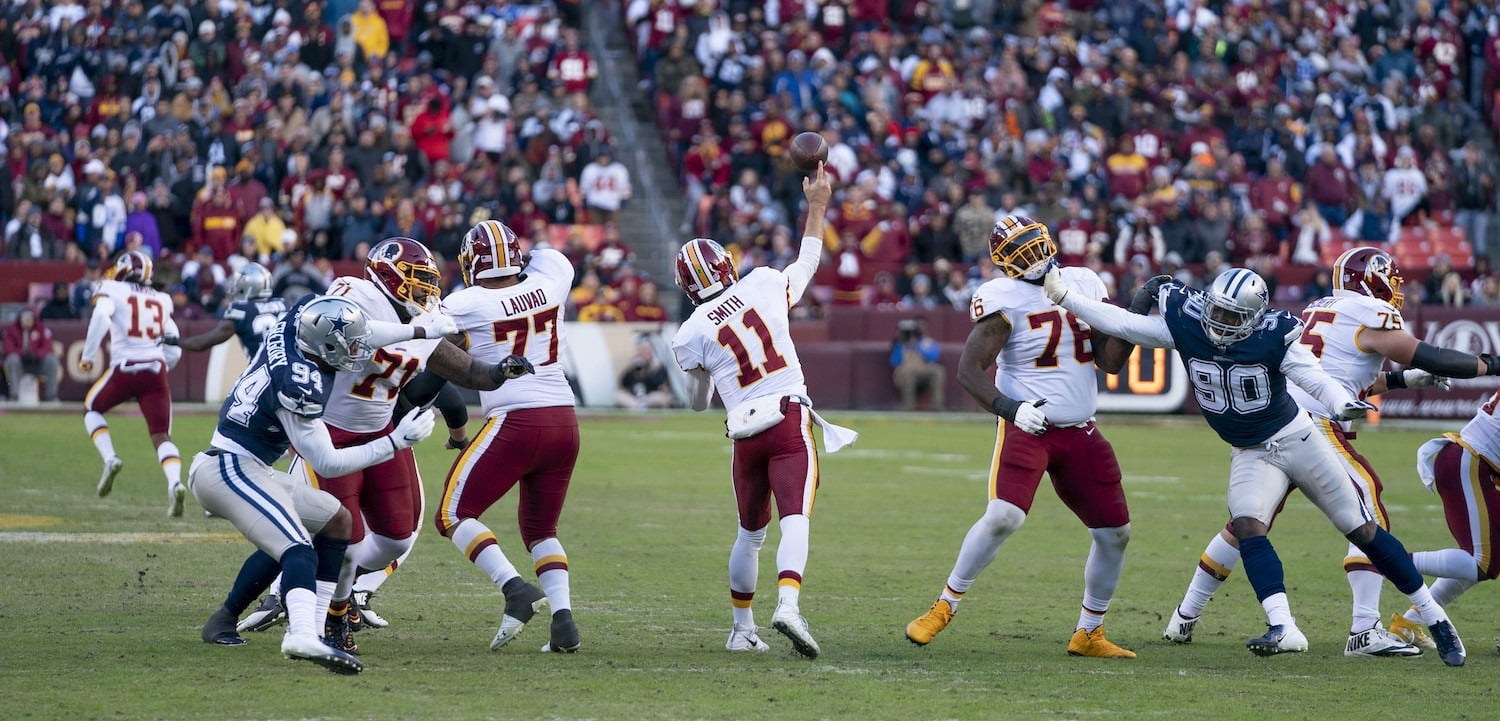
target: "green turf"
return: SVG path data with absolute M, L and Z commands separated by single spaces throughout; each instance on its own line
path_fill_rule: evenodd
M 864 434 L 855 449 L 824 458 L 802 605 L 824 653 L 816 662 L 794 658 L 785 639 L 767 629 L 770 654 L 732 656 L 722 650 L 729 624 L 725 558 L 736 529 L 728 478 L 728 448 L 719 415 L 609 416 L 583 420 L 583 452 L 560 529 L 573 571 L 574 604 L 585 647 L 575 656 L 540 655 L 545 623 L 495 654 L 486 648 L 501 613 L 499 593 L 428 524 L 409 563 L 388 583 L 376 606 L 393 627 L 359 635 L 367 672 L 351 679 L 279 658 L 279 632 L 249 635 L 250 644 L 232 649 L 205 646 L 197 635 L 249 548 L 224 521 L 204 519 L 191 501 L 186 519 L 166 519 L 164 486 L 139 417 L 112 418 L 113 438 L 127 465 L 108 499 L 94 496 L 99 463 L 76 414 L 0 415 L 0 568 L 0 719 L 575 719 L 1416 718 L 1443 708 L 1442 718 L 1485 718 L 1497 668 L 1493 590 L 1480 585 L 1451 610 L 1471 653 L 1468 667 L 1449 670 L 1431 653 L 1414 660 L 1352 660 L 1341 656 L 1350 600 L 1340 565 L 1344 541 L 1304 499 L 1295 499 L 1272 535 L 1284 559 L 1294 612 L 1313 645 L 1307 654 L 1263 659 L 1249 655 L 1243 640 L 1262 631 L 1263 615 L 1239 573 L 1208 609 L 1192 646 L 1172 646 L 1159 635 L 1208 538 L 1223 522 L 1227 451 L 1197 419 L 1158 423 L 1107 418 L 1104 428 L 1120 454 L 1136 532 L 1107 627 L 1113 639 L 1141 653 L 1135 662 L 1069 658 L 1064 647 L 1076 620 L 1088 535 L 1045 487 L 1027 523 L 973 588 L 953 625 L 928 648 L 914 648 L 902 636 L 905 623 L 926 609 L 945 580 L 963 533 L 982 510 L 994 428 L 978 416 L 957 421 L 865 416 L 841 419 Z M 1396 532 L 1413 550 L 1449 544 L 1439 507 L 1412 476 L 1414 450 L 1435 432 L 1380 430 L 1363 432 L 1358 444 L 1385 476 Z M 417 449 L 430 499 L 435 498 L 453 454 L 432 440 Z M 524 568 L 511 499 L 486 516 L 508 554 Z M 213 416 L 179 415 L 174 432 L 186 455 L 206 445 Z M 767 625 L 774 602 L 774 528 L 763 554 L 758 621 Z M 21 533 L 82 534 L 108 543 L 23 539 Z M 1383 604 L 1386 615 L 1407 605 L 1389 586 Z M 199 534 L 169 541 L 121 534 Z

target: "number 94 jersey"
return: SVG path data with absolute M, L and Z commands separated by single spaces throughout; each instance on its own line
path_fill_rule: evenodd
M 526 357 L 534 365 L 535 373 L 507 381 L 498 389 L 479 393 L 487 415 L 493 417 L 514 410 L 575 405 L 575 399 L 559 360 L 563 349 L 563 306 L 570 291 L 574 274 L 573 266 L 561 252 L 551 249 L 533 249 L 520 282 L 507 287 L 491 289 L 476 285 L 454 293 L 443 301 L 443 308 L 455 321 L 467 342 L 467 351 L 481 361 L 493 364 L 512 354 Z
M 1010 336 L 997 358 L 996 387 L 1007 396 L 1019 400 L 1048 400 L 1041 409 L 1052 424 L 1077 426 L 1090 420 L 1097 410 L 1097 383 L 1090 327 L 1072 314 L 1048 301 L 1040 285 L 999 276 L 979 286 L 971 303 L 971 319 L 977 322 L 1000 313 L 1011 327 Z M 1062 267 L 1059 273 L 1071 291 L 1097 301 L 1105 300 L 1106 288 L 1096 273 L 1083 267 Z
M 699 305 L 678 330 L 672 341 L 673 352 L 680 367 L 687 371 L 702 368 L 708 371 L 727 411 L 732 412 L 740 403 L 768 396 L 807 395 L 805 380 L 789 331 L 789 288 L 786 274 L 771 268 L 762 267 L 754 269 L 719 295 Z
M 1363 349 L 1359 342 L 1360 333 L 1367 328 L 1373 330 L 1402 330 L 1405 326 L 1400 312 L 1388 303 L 1379 299 L 1361 295 L 1340 295 L 1322 298 L 1310 304 L 1302 313 L 1303 331 L 1299 339 L 1318 360 L 1322 369 L 1354 397 L 1360 397 L 1374 383 L 1386 358 L 1378 352 Z M 1330 411 L 1321 403 L 1294 384 L 1289 389 L 1300 407 L 1321 418 L 1330 418 Z
M 362 434 L 383 432 L 390 424 L 400 390 L 414 375 L 422 370 L 439 340 L 411 339 L 377 348 L 364 369 L 356 373 L 338 371 L 323 418 L 328 425 L 348 432 Z M 368 319 L 398 324 L 402 322 L 393 305 L 374 283 L 364 278 L 345 276 L 336 279 L 328 288 L 328 295 L 346 298 L 359 307 Z

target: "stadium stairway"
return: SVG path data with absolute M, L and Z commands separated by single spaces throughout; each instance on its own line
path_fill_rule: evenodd
M 601 3 L 595 12 L 585 13 L 585 32 L 589 50 L 603 70 L 592 86 L 590 99 L 596 113 L 609 131 L 616 159 L 626 165 L 631 175 L 633 197 L 622 209 L 617 220 L 622 238 L 635 253 L 638 270 L 663 286 L 663 297 L 669 297 L 672 280 L 672 259 L 681 241 L 678 230 L 685 213 L 680 186 L 656 127 L 648 97 L 639 90 L 637 64 L 628 44 L 630 40 L 613 3 Z

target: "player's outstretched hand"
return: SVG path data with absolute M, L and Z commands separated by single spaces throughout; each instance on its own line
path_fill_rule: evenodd
M 810 205 L 821 205 L 826 207 L 830 200 L 832 191 L 830 177 L 827 172 L 824 163 L 820 162 L 817 170 L 813 177 L 803 179 L 803 187 L 805 195 Z
M 179 335 L 171 334 L 163 334 L 158 340 L 158 344 L 168 346 L 178 346 L 180 341 Z
M 79 360 L 77 365 L 79 370 L 83 373 L 87 374 L 92 372 L 94 368 L 94 362 L 87 360 Z
M 427 408 L 414 409 L 401 419 L 391 437 L 397 449 L 409 448 L 428 438 L 433 432 L 435 424 L 434 412 Z
M 1048 270 L 1045 276 L 1043 289 L 1048 299 L 1055 304 L 1061 304 L 1066 297 L 1069 291 L 1061 276 L 1060 268 L 1054 265 L 1051 269 Z
M 507 380 L 511 380 L 535 372 L 534 366 L 529 360 L 522 356 L 511 354 L 491 368 L 491 378 L 498 383 L 502 383 Z
M 1352 420 L 1363 419 L 1368 412 L 1377 410 L 1376 406 L 1366 401 L 1355 400 L 1344 404 L 1337 412 L 1338 420 Z
M 1448 378 L 1434 375 L 1426 371 L 1418 369 L 1405 369 L 1402 374 L 1407 388 L 1430 388 L 1434 387 L 1442 391 L 1450 391 L 1452 382 Z
M 1158 291 L 1164 283 L 1172 281 L 1173 277 L 1165 274 L 1161 274 L 1148 279 L 1136 293 L 1129 307 L 1130 312 L 1140 315 L 1145 315 L 1149 313 L 1151 307 L 1156 304 Z
M 450 317 L 438 310 L 434 310 L 415 318 L 411 321 L 412 327 L 423 329 L 423 338 L 434 339 L 458 333 L 458 328 L 455 321 Z

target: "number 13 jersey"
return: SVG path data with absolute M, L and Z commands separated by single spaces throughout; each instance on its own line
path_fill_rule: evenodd
M 494 417 L 512 410 L 576 405 L 575 399 L 559 360 L 563 347 L 563 307 L 571 288 L 575 269 L 562 253 L 551 249 L 534 249 L 519 283 L 507 287 L 492 289 L 476 285 L 453 294 L 444 300 L 443 308 L 454 320 L 466 339 L 469 353 L 483 362 L 494 364 L 511 354 L 523 356 L 533 364 L 536 373 L 507 381 L 497 390 L 480 392 L 481 402 L 488 416 Z
M 971 318 L 975 323 L 999 313 L 1011 327 L 1010 336 L 996 359 L 996 387 L 1007 396 L 1021 401 L 1046 399 L 1047 403 L 1040 408 L 1051 423 L 1059 425 L 1079 425 L 1089 421 L 1097 410 L 1097 383 L 1090 327 L 1082 321 L 1047 299 L 1040 285 L 1000 276 L 978 287 L 971 304 Z M 1073 292 L 1093 300 L 1104 301 L 1107 290 L 1097 274 L 1087 268 L 1065 267 L 1059 269 L 1063 280 Z
M 159 340 L 165 334 L 177 335 L 178 329 L 172 317 L 173 305 L 170 296 L 145 286 L 113 280 L 100 280 L 96 288 L 94 298 L 107 298 L 113 303 L 113 312 L 110 317 L 109 348 L 110 364 L 117 367 L 126 364 L 137 364 L 155 361 L 165 362 L 165 355 Z
M 727 411 L 731 412 L 743 402 L 769 396 L 807 395 L 805 380 L 789 331 L 789 288 L 786 274 L 771 268 L 761 267 L 752 270 L 726 291 L 698 306 L 672 339 L 672 349 L 681 368 L 688 370 L 701 368 L 708 371 Z

